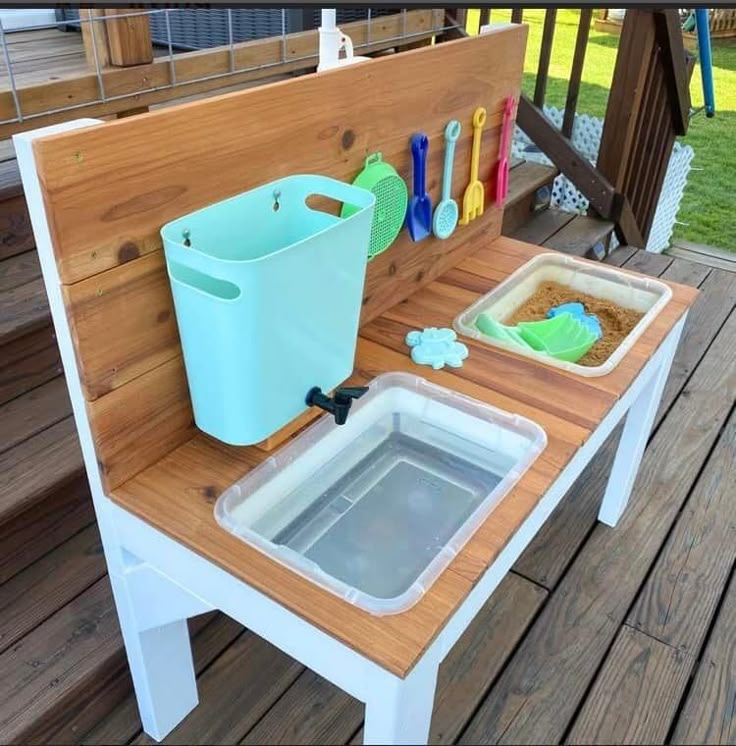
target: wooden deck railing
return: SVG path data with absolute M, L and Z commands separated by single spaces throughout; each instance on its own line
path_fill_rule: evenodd
M 556 9 L 546 9 L 545 14 L 533 98 L 521 97 L 517 123 L 585 196 L 598 214 L 614 222 L 619 240 L 640 247 L 646 245 L 675 137 L 687 131 L 690 106 L 688 85 L 693 62 L 684 49 L 677 10 L 629 10 L 624 21 L 596 167 L 589 164 L 570 143 L 581 84 L 592 16 L 592 9 L 581 9 L 561 129 L 555 128 L 543 114 L 557 15 Z M 523 8 L 512 11 L 512 22 L 523 21 Z M 481 16 L 481 23 L 488 22 L 488 14 Z
M 24 85 L 8 70 L 8 83 L 0 93 L 0 140 L 15 133 L 83 116 L 98 117 L 135 113 L 162 102 L 285 74 L 313 70 L 318 62 L 318 31 L 309 30 L 194 51 L 154 57 L 151 52 L 151 41 L 147 18 L 139 14 L 150 11 L 122 12 L 127 9 L 96 9 L 84 11 L 80 19 L 89 69 L 72 76 L 53 78 L 45 82 Z M 452 32 L 445 24 L 445 12 L 443 8 L 399 10 L 394 14 L 344 24 L 340 27 L 352 37 L 356 54 L 368 54 L 429 43 L 434 37 Z

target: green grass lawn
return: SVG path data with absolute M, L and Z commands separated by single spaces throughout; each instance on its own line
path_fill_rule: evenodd
M 681 141 L 694 149 L 695 156 L 678 217 L 674 237 L 736 251 L 736 224 L 732 204 L 736 183 L 736 40 L 713 42 L 714 80 L 717 112 L 714 118 L 708 120 L 702 112 L 691 120 L 689 131 Z M 578 112 L 604 118 L 617 52 L 618 36 L 591 30 L 578 105 Z M 578 10 L 559 10 L 558 14 L 547 89 L 546 104 L 560 108 L 564 107 L 579 15 Z M 530 96 L 533 92 L 542 34 L 544 10 L 525 10 L 524 21 L 530 25 L 523 84 L 524 89 Z M 699 66 L 695 67 L 690 90 L 694 107 L 702 106 L 702 91 Z M 491 18 L 493 23 L 510 20 L 510 11 L 493 9 Z M 477 11 L 470 11 L 469 31 L 476 32 L 478 24 Z

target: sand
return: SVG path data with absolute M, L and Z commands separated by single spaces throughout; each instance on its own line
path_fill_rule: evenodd
M 508 318 L 502 321 L 508 325 L 514 325 L 521 321 L 533 321 L 544 320 L 549 309 L 567 302 L 582 302 L 587 313 L 597 315 L 604 334 L 578 362 L 581 366 L 597 366 L 605 362 L 632 330 L 643 316 L 640 312 L 622 307 L 610 301 L 602 300 L 552 281 L 540 283 L 534 294 Z

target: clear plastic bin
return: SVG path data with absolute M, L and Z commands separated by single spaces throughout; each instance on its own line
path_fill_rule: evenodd
M 546 446 L 546 434 L 537 424 L 440 387 L 410 374 L 390 373 L 375 378 L 365 396 L 354 404 L 346 425 L 338 426 L 326 416 L 218 497 L 214 515 L 221 526 L 297 572 L 375 615 L 398 613 L 412 607 Z
M 649 278 L 634 276 L 605 265 L 594 264 L 556 253 L 544 253 L 526 263 L 493 289 L 459 314 L 452 324 L 458 333 L 483 343 L 535 359 L 547 365 L 564 369 L 582 376 L 591 377 L 608 374 L 614 369 L 653 320 L 672 297 L 672 291 L 665 283 Z M 474 325 L 480 313 L 487 313 L 502 324 L 535 292 L 541 282 L 553 281 L 579 291 L 639 312 L 644 314 L 640 321 L 605 362 L 597 366 L 587 366 L 563 361 L 533 350 L 529 350 L 485 336 Z

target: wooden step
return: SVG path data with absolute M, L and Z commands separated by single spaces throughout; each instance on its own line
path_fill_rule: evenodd
M 530 216 L 537 210 L 546 208 L 549 203 L 552 184 L 559 172 L 556 168 L 531 161 L 522 161 L 511 168 L 509 175 L 509 190 L 504 207 L 504 216 L 502 230 L 503 235 L 511 235 L 517 229 L 529 220 Z M 549 188 L 547 195 L 539 192 L 545 187 Z
M 0 260 L 27 252 L 35 247 L 26 201 L 23 192 L 16 160 L 12 159 L 0 162 Z
M 59 421 L 0 454 L 0 525 L 38 504 L 57 489 L 83 474 L 83 463 L 74 421 L 70 415 Z
M 0 655 L 0 743 L 46 742 L 48 733 L 55 731 L 79 709 L 95 710 L 96 694 L 125 670 L 126 662 L 108 578 L 104 576 L 26 635 Z
M 106 568 L 97 526 L 93 523 L 0 586 L 0 655 L 6 650 L 105 575 Z
M 71 415 L 71 406 L 64 377 L 58 376 L 50 381 L 0 406 L 0 420 L 3 424 L 3 435 L 0 444 L 0 454 L 19 445 L 24 441 Z
M 38 277 L 28 282 L 0 293 L 0 346 L 4 345 L 27 334 L 48 326 L 50 322 L 50 313 L 45 289 L 42 278 Z
M 41 277 L 41 271 L 38 256 L 36 250 L 31 250 L 4 260 L 0 262 L 0 293 L 7 291 Z
M 56 485 L 44 499 L 34 503 L 31 508 L 0 524 L 0 584 L 5 582 L 94 521 L 93 506 L 86 475 L 81 473 L 63 485 Z
M 49 324 L 22 336 L 0 347 L 0 406 L 21 395 L 60 375 L 62 371 L 59 351 L 53 326 Z
M 545 241 L 543 245 L 572 255 L 589 258 L 603 259 L 605 257 L 609 239 L 614 229 L 613 222 L 601 218 L 582 215 L 577 215 L 574 219 Z
M 576 256 L 602 260 L 605 256 L 608 240 L 613 230 L 613 223 L 596 217 L 585 216 L 567 212 L 554 208 L 550 208 L 532 216 L 526 223 L 518 228 L 511 234 L 513 238 L 564 252 Z
M 41 282 L 41 273 L 37 253 L 33 250 L 0 261 L 0 405 L 42 384 L 61 373 L 60 360 L 54 332 Z

